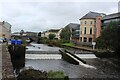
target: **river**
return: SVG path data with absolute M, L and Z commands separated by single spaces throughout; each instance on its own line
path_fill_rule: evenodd
M 31 67 L 38 70 L 47 71 L 54 70 L 52 71 L 60 70 L 64 71 L 65 74 L 69 76 L 69 78 L 84 78 L 82 77 L 87 78 L 119 78 L 120 74 L 120 69 L 113 64 L 108 61 L 105 59 L 101 59 L 96 57 L 93 53 L 85 52 L 81 50 L 74 51 L 76 55 L 86 61 L 88 66 L 90 66 L 94 67 L 94 68 L 83 66 L 85 65 L 77 65 L 71 64 L 63 60 L 62 61 L 61 55 L 60 55 L 58 50 L 62 48 L 56 47 L 50 47 L 46 45 L 42 44 L 32 44 L 32 46 L 27 46 L 28 49 L 26 51 L 26 59 L 25 66 L 27 67 Z M 83 54 L 80 54 L 81 53 Z

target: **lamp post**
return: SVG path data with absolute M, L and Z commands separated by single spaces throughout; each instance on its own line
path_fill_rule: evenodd
M 93 48 L 94 51 L 95 49 L 96 42 L 92 42 Z

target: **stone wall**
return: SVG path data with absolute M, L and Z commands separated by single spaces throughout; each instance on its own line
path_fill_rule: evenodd
M 6 45 L 3 44 L 2 47 L 2 76 L 3 80 L 12 80 L 10 79 L 15 80 L 14 77 L 15 79 L 13 68 L 10 57 L 10 55 L 7 49 Z

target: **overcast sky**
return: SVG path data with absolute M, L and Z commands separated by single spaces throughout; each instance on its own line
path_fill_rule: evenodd
M 12 26 L 12 32 L 18 32 L 23 29 L 25 31 L 30 31 L 37 32 L 44 31 L 50 29 L 55 29 L 62 28 L 68 24 L 71 23 L 80 23 L 79 19 L 83 16 L 90 11 L 98 12 L 108 14 L 114 13 L 118 12 L 118 1 L 120 0 L 101 0 L 99 1 L 91 0 L 91 2 L 88 0 L 80 1 L 82 0 L 18 0 L 20 1 L 14 0 L 0 0 L 0 21 L 4 21 L 2 20 L 9 22 Z

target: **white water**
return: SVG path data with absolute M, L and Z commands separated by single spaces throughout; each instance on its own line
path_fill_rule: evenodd
M 74 54 L 77 56 L 81 58 L 89 59 L 98 58 L 94 55 L 96 54 Z
M 26 59 L 61 59 L 62 55 L 61 57 L 61 54 L 26 54 Z M 83 59 L 89 59 L 98 58 L 93 54 L 74 54 L 77 56 Z
M 24 58 L 29 59 L 61 59 L 61 55 L 59 54 L 26 54 L 26 57 Z

